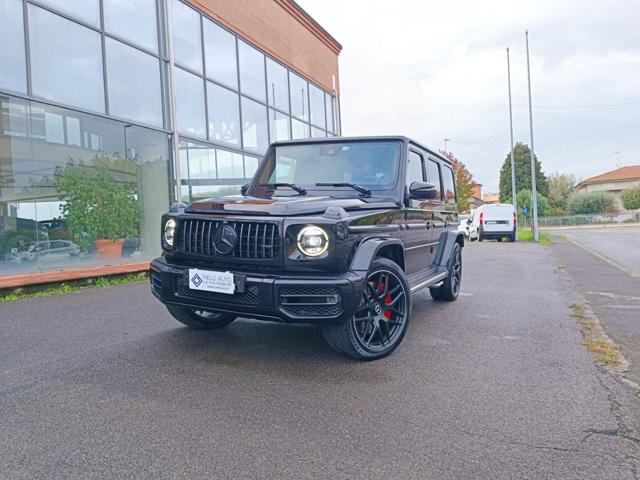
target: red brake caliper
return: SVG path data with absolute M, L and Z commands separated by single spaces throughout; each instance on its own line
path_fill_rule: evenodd
M 385 304 L 389 305 L 392 301 L 392 297 L 388 295 L 384 298 L 384 299 Z M 384 314 L 387 319 L 391 319 L 392 312 L 388 310 L 389 311 L 385 311 Z

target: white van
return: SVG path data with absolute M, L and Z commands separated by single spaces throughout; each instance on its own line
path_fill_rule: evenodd
M 505 237 L 514 243 L 516 239 L 516 227 L 517 219 L 516 212 L 512 204 L 489 204 L 478 207 L 473 213 L 471 220 L 471 225 L 476 229 L 479 241 L 490 239 L 496 239 L 499 243 Z

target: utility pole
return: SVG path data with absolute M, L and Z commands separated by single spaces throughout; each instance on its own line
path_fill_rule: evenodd
M 508 84 L 509 115 L 510 133 L 510 144 L 511 148 L 510 152 L 512 187 L 512 201 L 517 217 L 516 184 L 515 164 L 514 151 L 513 122 L 512 113 L 512 101 L 511 86 L 510 63 L 509 49 L 508 46 L 506 50 L 507 56 Z M 516 222 L 516 234 L 518 226 Z
M 448 154 L 447 143 L 451 140 L 448 138 L 444 138 L 444 150 L 445 154 Z
M 532 112 L 531 87 L 530 64 L 529 53 L 528 30 L 525 33 L 526 41 L 527 63 L 528 87 L 529 110 L 530 132 L 530 156 L 531 166 L 532 188 L 532 205 L 531 205 L 533 216 L 533 225 L 534 241 L 539 242 L 538 219 L 537 197 L 536 174 L 535 164 L 534 143 L 533 127 Z

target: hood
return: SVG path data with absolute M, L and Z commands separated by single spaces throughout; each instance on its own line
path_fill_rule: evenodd
M 344 208 L 346 210 L 363 210 L 387 208 L 393 208 L 399 206 L 392 199 L 379 197 L 363 198 L 337 198 L 325 196 L 308 196 L 276 197 L 268 199 L 263 198 L 236 196 L 230 196 L 217 199 L 207 199 L 194 202 L 185 209 L 187 213 L 222 213 L 246 215 L 283 216 L 318 214 L 324 213 L 327 208 L 331 206 Z

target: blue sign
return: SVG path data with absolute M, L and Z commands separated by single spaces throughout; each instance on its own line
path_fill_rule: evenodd
M 522 207 L 522 213 L 526 215 L 528 212 L 528 208 L 526 205 Z

